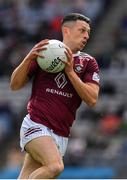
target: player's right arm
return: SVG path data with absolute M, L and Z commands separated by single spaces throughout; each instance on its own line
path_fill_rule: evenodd
M 48 44 L 48 40 L 46 39 L 47 40 L 43 40 L 34 46 L 28 54 L 19 65 L 13 72 L 11 76 L 10 86 L 11 90 L 18 90 L 25 86 L 26 82 L 27 83 L 29 79 L 28 75 L 29 69 L 29 67 L 32 61 L 34 60 L 39 56 L 43 58 L 43 56 L 40 56 L 39 53 L 40 50 L 44 50 L 47 48 L 43 47 Z

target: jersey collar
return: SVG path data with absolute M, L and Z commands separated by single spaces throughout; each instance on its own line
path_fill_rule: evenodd
M 80 55 L 80 51 L 76 52 L 78 53 L 73 54 L 73 57 L 79 56 Z

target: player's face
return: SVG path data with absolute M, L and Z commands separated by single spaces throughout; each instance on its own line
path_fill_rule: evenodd
M 89 24 L 84 21 L 78 20 L 77 20 L 72 27 L 71 29 L 70 27 L 69 39 L 68 39 L 71 43 L 72 44 L 74 49 L 78 51 L 83 49 L 85 46 L 89 38 L 90 31 L 90 27 Z

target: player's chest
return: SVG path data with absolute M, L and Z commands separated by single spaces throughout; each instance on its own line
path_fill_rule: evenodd
M 58 73 L 49 73 L 42 71 L 44 72 L 40 71 L 38 73 L 38 79 L 40 79 L 39 82 L 43 82 L 43 86 L 45 84 L 49 84 L 53 82 L 55 82 L 56 83 L 58 87 L 62 87 L 66 84 L 69 83 L 69 80 L 67 76 L 64 71 L 64 70 Z M 74 70 L 77 75 L 82 79 L 82 78 L 84 75 L 87 67 L 88 61 L 84 58 L 83 58 L 77 57 L 79 58 L 74 58 L 73 67 Z

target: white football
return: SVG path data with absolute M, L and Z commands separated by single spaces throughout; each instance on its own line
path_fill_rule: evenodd
M 52 73 L 56 73 L 62 71 L 64 69 L 65 65 L 62 61 L 67 61 L 67 57 L 65 53 L 66 49 L 65 50 L 66 45 L 62 42 L 58 40 L 52 39 L 54 40 L 48 40 L 49 44 L 45 46 L 48 49 L 40 51 L 39 53 L 45 57 L 43 58 L 42 58 L 38 56 L 37 61 L 39 65 L 41 68 L 42 69 L 48 72 Z

